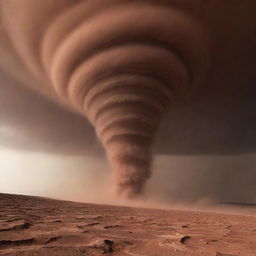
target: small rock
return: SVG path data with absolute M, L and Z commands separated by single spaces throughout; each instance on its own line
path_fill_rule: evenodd
M 111 240 L 106 239 L 104 240 L 98 241 L 93 244 L 90 246 L 91 248 L 102 249 L 102 253 L 104 254 L 108 253 L 112 253 L 114 250 L 113 251 L 113 246 L 114 242 Z
M 111 240 L 104 240 L 105 245 L 109 248 L 103 248 L 103 252 L 104 254 L 107 253 L 112 253 L 113 252 L 113 248 L 112 247 L 114 242 Z
M 191 236 L 186 235 L 186 236 L 181 237 L 180 239 L 180 243 L 185 244 L 187 240 L 191 239 Z

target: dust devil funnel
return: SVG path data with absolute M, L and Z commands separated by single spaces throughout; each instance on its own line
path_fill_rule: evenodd
M 16 47 L 35 75 L 46 76 L 58 96 L 76 110 L 83 113 L 95 127 L 97 135 L 104 147 L 113 171 L 118 194 L 131 198 L 142 193 L 144 184 L 151 174 L 151 146 L 160 121 L 164 113 L 170 108 L 173 101 L 183 95 L 188 89 L 196 84 L 197 74 L 201 72 L 204 63 L 205 49 L 204 30 L 195 19 L 183 10 L 173 7 L 163 1 L 120 1 L 115 0 L 101 1 L 82 1 L 71 8 L 67 8 L 53 19 L 42 30 L 39 55 L 41 60 L 36 62 L 32 51 L 24 49 L 30 42 L 26 42 L 20 49 L 18 39 Z M 38 28 L 31 22 L 24 22 L 25 26 L 32 26 L 24 30 L 27 34 L 34 30 L 38 42 Z M 32 0 L 30 5 L 36 5 Z M 39 44 L 33 43 L 34 48 Z
M 164 7 L 148 5 L 140 5 L 138 9 L 134 4 L 124 6 L 111 8 L 83 22 L 68 34 L 64 41 L 59 42 L 51 62 L 50 74 L 54 86 L 58 94 L 65 98 L 86 115 L 95 128 L 97 134 L 105 149 L 113 171 L 118 193 L 129 198 L 134 197 L 142 192 L 145 181 L 151 176 L 151 147 L 153 139 L 162 116 L 170 106 L 174 98 L 188 87 L 192 74 L 188 62 L 187 56 L 191 47 L 191 22 L 176 11 L 169 10 Z M 50 43 L 52 37 L 49 30 L 49 42 L 45 36 L 46 42 Z M 60 24 L 56 24 L 51 30 L 57 29 Z M 187 40 L 190 40 L 190 45 L 186 48 Z M 46 50 L 45 56 L 49 55 Z

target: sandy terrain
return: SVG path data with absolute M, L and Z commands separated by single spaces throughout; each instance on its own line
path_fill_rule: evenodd
M 152 209 L 86 204 L 54 200 L 35 197 L 0 194 L 0 255 L 11 256 L 15 255 L 28 256 L 59 255 L 63 256 L 84 255 L 104 255 L 140 256 L 144 255 L 153 256 L 196 256 L 200 255 L 215 256 L 231 256 L 256 256 L 256 216 L 209 213 Z

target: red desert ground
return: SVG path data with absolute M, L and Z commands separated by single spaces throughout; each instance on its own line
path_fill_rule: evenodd
M 46 198 L 18 195 L 0 194 L 0 256 L 7 256 L 52 256 L 104 255 L 141 256 L 200 256 L 256 256 L 256 217 L 254 209 L 250 213 L 236 214 L 210 213 L 195 211 L 153 209 L 89 204 L 55 200 Z

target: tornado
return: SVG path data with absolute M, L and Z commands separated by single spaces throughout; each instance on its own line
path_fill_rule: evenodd
M 26 0 L 28 14 L 20 18 L 20 26 L 23 33 L 18 30 L 13 29 L 13 24 L 6 19 L 5 23 L 10 37 L 17 52 L 31 73 L 46 84 L 49 90 L 53 90 L 61 101 L 85 116 L 95 128 L 96 133 L 104 148 L 113 172 L 117 194 L 124 197 L 133 198 L 141 194 L 145 183 L 151 174 L 152 154 L 151 150 L 153 141 L 162 117 L 171 107 L 177 99 L 186 95 L 189 90 L 199 84 L 206 65 L 206 32 L 199 22 L 192 16 L 179 8 L 171 5 L 166 1 L 120 1 L 114 0 L 102 1 L 79 1 L 68 5 L 66 1 L 56 1 L 56 5 L 64 8 L 49 8 L 51 14 L 48 19 L 40 13 L 40 8 L 32 1 Z M 12 0 L 4 9 L 4 16 L 8 17 L 8 11 L 12 10 Z

